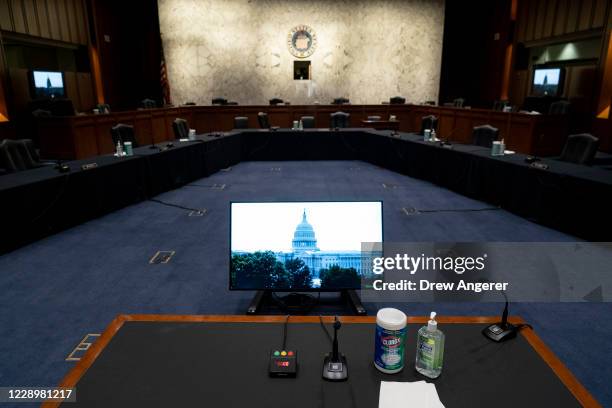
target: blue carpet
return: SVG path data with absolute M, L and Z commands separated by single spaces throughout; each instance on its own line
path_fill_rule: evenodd
M 188 211 L 150 201 L 134 205 L 45 239 L 0 257 L 0 386 L 49 386 L 57 384 L 73 364 L 63 360 L 86 333 L 100 333 L 117 314 L 142 313 L 190 314 L 242 314 L 252 296 L 252 292 L 232 292 L 228 291 L 229 200 L 384 200 L 385 241 L 402 241 L 574 241 L 573 237 L 532 223 L 504 211 L 448 212 L 423 213 L 408 217 L 401 208 L 452 210 L 485 208 L 490 206 L 427 183 L 362 162 L 352 161 L 319 162 L 245 162 L 179 189 L 160 195 L 157 199 L 191 208 L 206 208 L 208 212 L 204 217 L 187 217 Z M 612 361 L 607 336 L 612 334 L 612 305 L 579 303 L 566 304 L 521 303 L 512 305 L 511 314 L 519 315 L 532 324 L 540 336 L 604 406 L 612 406 L 609 372 Z M 459 303 L 395 305 L 410 315 L 426 315 L 434 308 L 440 315 L 498 315 L 502 304 Z M 152 265 L 147 262 L 159 250 L 175 250 L 176 254 L 169 264 Z M 373 314 L 383 304 L 366 304 L 368 311 Z M 225 185 L 224 189 L 211 189 L 212 184 Z

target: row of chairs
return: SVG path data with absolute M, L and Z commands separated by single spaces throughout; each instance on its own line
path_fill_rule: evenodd
M 37 151 L 31 139 L 17 139 L 19 140 L 4 139 L 0 144 L 0 174 L 7 173 L 12 173 L 37 168 L 43 166 L 56 164 L 53 162 L 46 162 L 41 160 Z
M 587 133 L 569 135 L 561 154 L 557 159 L 563 161 L 579 164 L 590 165 L 592 164 L 599 146 L 599 138 Z M 473 128 L 472 137 L 472 144 L 483 147 L 491 148 L 494 141 L 499 140 L 499 129 L 489 125 L 481 125 Z M 438 118 L 432 115 L 422 117 L 420 134 L 424 135 L 425 129 L 437 130 L 438 122 Z
M 330 115 L 330 128 L 345 128 L 350 127 L 350 114 L 343 112 L 336 112 L 331 114 Z M 249 121 L 247 116 L 238 116 L 234 118 L 234 129 L 245 129 L 249 128 Z M 269 119 L 268 114 L 264 112 L 259 112 L 257 116 L 259 126 L 263 129 L 269 129 L 271 126 Z M 312 116 L 301 116 L 302 125 L 304 129 L 315 128 L 315 118 Z M 378 116 L 376 118 L 381 119 Z M 374 118 L 373 116 L 368 118 Z
M 236 104 L 238 103 L 228 101 L 227 99 L 220 97 L 212 98 L 211 105 L 227 105 Z M 389 104 L 405 104 L 407 100 L 403 97 L 399 96 L 394 96 L 389 99 Z M 336 105 L 341 105 L 350 104 L 350 100 L 344 97 L 334 98 L 331 104 Z M 269 105 L 281 105 L 286 103 L 283 99 L 275 97 L 269 100 Z

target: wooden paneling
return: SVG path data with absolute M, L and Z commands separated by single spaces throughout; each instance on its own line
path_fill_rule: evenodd
M 247 116 L 252 128 L 258 128 L 257 112 L 267 112 L 272 125 L 289 128 L 293 120 L 303 115 L 314 116 L 318 127 L 328 127 L 330 114 L 339 110 L 350 113 L 352 127 L 360 127 L 362 119 L 373 113 L 386 120 L 390 114 L 395 114 L 400 123 L 400 130 L 406 132 L 416 132 L 420 130 L 422 116 L 433 114 L 439 117 L 439 136 L 444 139 L 461 143 L 471 143 L 473 126 L 489 124 L 498 128 L 509 149 L 524 153 L 543 155 L 559 155 L 568 132 L 566 119 L 560 116 L 532 115 L 499 112 L 485 109 L 470 109 L 417 105 L 349 105 L 340 107 L 328 105 L 292 105 L 288 106 L 196 106 L 129 111 L 100 115 L 86 115 L 63 118 L 55 118 L 44 121 L 40 128 L 39 138 L 46 140 L 40 146 L 45 146 L 44 155 L 48 157 L 56 157 L 59 152 L 73 151 L 76 156 L 61 158 L 85 158 L 84 152 L 90 152 L 96 145 L 95 155 L 112 153 L 114 149 L 110 135 L 110 128 L 119 123 L 134 125 L 136 137 L 140 145 L 150 144 L 152 140 L 157 143 L 173 139 L 172 122 L 176 117 L 188 119 L 190 127 L 201 133 L 232 130 L 234 116 Z M 59 133 L 53 130 L 48 133 L 44 123 L 57 127 L 62 124 L 63 132 L 71 136 L 62 135 L 59 144 L 61 148 L 54 148 L 53 138 Z M 66 149 L 66 140 L 73 140 L 75 144 L 84 144 Z
M 603 29 L 606 21 L 606 17 L 609 12 L 611 0 L 522 0 L 519 4 L 519 8 L 516 33 L 518 41 L 528 43 L 535 41 L 545 41 L 561 36 L 580 35 L 586 33 L 591 33 L 595 34 Z
M 0 29 L 42 38 L 58 40 L 74 44 L 87 44 L 88 40 L 87 29 L 87 20 L 86 9 L 82 0 L 0 0 Z
M 79 92 L 80 110 L 83 111 L 91 111 L 95 105 L 95 101 L 92 78 L 91 73 L 81 72 L 76 73 L 77 84 Z

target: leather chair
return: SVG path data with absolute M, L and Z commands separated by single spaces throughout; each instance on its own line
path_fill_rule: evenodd
M 509 105 L 509 101 L 505 100 L 496 100 L 495 102 L 494 100 L 493 109 L 495 111 L 503 111 L 505 107 Z
M 371 116 L 367 116 L 367 120 L 370 121 L 379 121 L 381 120 L 381 116 L 375 115 Z
M 176 118 L 173 122 L 172 125 L 175 138 L 176 139 L 185 139 L 189 137 L 189 127 L 188 122 L 184 119 L 180 118 Z
M 438 118 L 433 115 L 429 115 L 427 116 L 422 117 L 421 122 L 421 126 L 420 135 L 424 135 L 425 128 L 426 129 L 435 130 L 437 131 L 438 122 Z
M 94 107 L 97 109 L 98 109 L 99 113 L 106 114 L 111 113 L 110 105 L 108 104 L 98 104 Z
M 400 96 L 393 96 L 395 97 L 391 97 L 389 103 L 392 104 L 405 104 L 406 100 L 406 99 Z
M 248 129 L 248 117 L 240 116 L 234 118 L 234 129 Z
M 216 97 L 212 99 L 211 104 L 214 105 L 227 105 L 228 103 L 227 99 L 220 97 Z
M 282 99 L 278 98 L 273 98 L 269 100 L 269 104 L 272 105 L 276 105 L 283 104 L 284 102 Z
M 456 107 L 462 108 L 463 107 L 465 103 L 465 99 L 463 98 L 457 98 L 453 100 L 453 106 Z
M 336 105 L 340 105 L 347 104 L 350 102 L 349 99 L 342 97 L 338 98 L 335 98 L 332 102 L 331 104 Z
M 262 129 L 268 129 L 271 127 L 269 121 L 268 114 L 264 112 L 259 112 L 257 116 L 259 125 Z
M 46 110 L 42 109 L 37 109 L 31 112 L 31 113 L 33 117 L 37 119 L 42 118 L 49 118 L 53 116 L 51 112 L 51 111 Z
M 140 106 L 143 109 L 152 109 L 157 107 L 157 105 L 155 101 L 147 98 L 141 101 Z
M 570 103 L 566 101 L 559 101 L 555 102 L 550 105 L 548 113 L 552 115 L 561 115 L 568 114 L 570 110 Z
M 138 143 L 135 137 L 134 128 L 133 126 L 125 124 L 117 124 L 111 128 L 111 135 L 113 143 L 113 146 L 116 146 L 119 141 L 122 145 L 126 142 L 131 142 L 133 147 L 134 148 L 138 147 Z
M 34 148 L 32 141 L 29 139 L 14 140 L 6 139 L 0 142 L 0 167 L 7 173 L 11 173 L 41 167 L 46 163 L 41 163 L 38 154 Z
M 489 125 L 481 125 L 473 128 L 472 139 L 474 145 L 490 148 L 493 142 L 497 140 L 499 135 L 499 129 L 493 127 Z
M 600 142 L 598 138 L 590 134 L 585 133 L 581 134 L 577 134 L 568 136 L 559 160 L 579 164 L 590 165 L 592 164 Z
M 345 128 L 349 127 L 350 123 L 350 114 L 343 112 L 335 112 L 330 115 L 330 128 L 334 129 L 337 128 Z
M 316 128 L 315 127 L 315 117 L 313 116 L 303 116 L 299 119 L 302 121 L 302 125 L 304 129 Z

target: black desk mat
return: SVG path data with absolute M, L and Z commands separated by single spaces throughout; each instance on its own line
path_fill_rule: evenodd
M 421 325 L 412 324 L 408 327 L 405 370 L 397 375 L 384 375 L 373 367 L 374 324 L 345 324 L 340 331 L 340 349 L 348 358 L 349 380 L 344 383 L 328 383 L 321 379 L 323 355 L 332 348 L 319 323 L 289 324 L 287 348 L 299 350 L 299 371 L 296 379 L 274 379 L 267 376 L 269 350 L 281 348 L 283 325 L 275 323 L 212 323 L 126 322 L 77 384 L 77 403 L 63 403 L 63 407 L 225 407 L 378 407 L 380 381 L 414 381 L 426 379 L 414 371 L 416 332 Z M 491 343 L 480 334 L 483 324 L 439 324 L 446 335 L 444 370 L 435 383 L 441 400 L 446 407 L 580 407 L 579 403 L 549 367 L 523 337 L 501 344 Z

